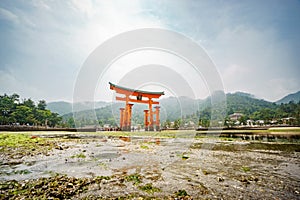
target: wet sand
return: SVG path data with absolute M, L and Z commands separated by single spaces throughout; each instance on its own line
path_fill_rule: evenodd
M 239 139 L 211 137 L 191 138 L 161 138 L 144 136 L 132 137 L 112 137 L 108 136 L 92 137 L 87 133 L 86 137 L 67 137 L 56 144 L 55 148 L 45 154 L 29 155 L 19 158 L 10 157 L 9 152 L 1 154 L 0 178 L 1 182 L 0 195 L 1 199 L 29 197 L 42 197 L 32 193 L 20 192 L 30 184 L 37 190 L 44 190 L 45 193 L 54 190 L 58 191 L 59 187 L 52 188 L 50 182 L 64 180 L 63 183 L 69 180 L 72 185 L 61 185 L 66 188 L 70 187 L 80 192 L 70 192 L 63 198 L 80 199 L 118 198 L 133 199 L 141 198 L 173 199 L 177 198 L 188 199 L 300 199 L 300 143 L 296 141 L 247 141 Z M 17 186 L 8 186 L 14 179 Z M 84 189 L 78 189 L 85 182 Z

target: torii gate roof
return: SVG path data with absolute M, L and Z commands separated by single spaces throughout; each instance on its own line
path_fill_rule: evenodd
M 117 93 L 122 94 L 134 96 L 142 96 L 150 98 L 158 98 L 162 95 L 164 95 L 164 92 L 152 92 L 148 91 L 138 90 L 133 89 L 124 87 L 123 86 L 119 86 L 110 82 L 109 82 L 111 91 L 112 90 L 115 90 Z

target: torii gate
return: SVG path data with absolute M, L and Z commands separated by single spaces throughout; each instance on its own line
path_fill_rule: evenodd
M 164 95 L 164 92 L 152 92 L 132 89 L 116 85 L 109 82 L 111 90 L 115 90 L 117 94 L 121 94 L 126 96 L 120 97 L 116 96 L 116 100 L 125 101 L 126 103 L 125 108 L 120 108 L 120 126 L 121 130 L 131 131 L 131 126 L 132 106 L 134 105 L 129 102 L 138 103 L 144 103 L 149 105 L 149 110 L 144 110 L 144 122 L 145 130 L 148 131 L 153 131 L 154 129 L 154 122 L 156 126 L 156 130 L 160 129 L 159 109 L 160 107 L 158 106 L 154 107 L 155 111 L 152 110 L 152 105 L 156 104 L 157 105 L 160 103 L 151 99 L 159 98 L 162 95 Z M 132 98 L 136 96 L 136 99 Z M 154 119 L 154 114 L 155 116 L 155 122 Z M 148 99 L 143 99 L 143 98 L 147 98 Z M 150 121 L 149 119 L 150 116 Z

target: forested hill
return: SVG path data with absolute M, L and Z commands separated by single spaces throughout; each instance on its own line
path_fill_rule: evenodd
M 233 93 L 226 94 L 226 112 L 227 116 L 234 113 L 242 113 L 245 119 L 250 119 L 257 120 L 261 119 L 266 120 L 271 120 L 275 118 L 289 117 L 297 115 L 297 112 L 300 112 L 300 106 L 297 104 L 288 104 L 278 105 L 275 103 L 256 98 L 252 95 L 246 93 L 239 92 Z M 161 118 L 161 122 L 167 121 L 174 121 L 178 119 L 183 119 L 186 121 L 193 121 L 197 124 L 200 118 L 208 120 L 210 119 L 210 113 L 212 109 L 219 109 L 217 108 L 212 108 L 211 103 L 211 97 L 201 100 L 196 100 L 186 97 L 180 97 L 178 98 L 172 97 L 160 99 Z M 92 125 L 96 124 L 95 120 L 97 120 L 100 125 L 118 123 L 119 117 L 119 108 L 124 106 L 124 103 L 118 103 L 94 110 L 76 112 L 76 119 L 82 126 L 87 125 Z M 133 106 L 133 110 L 132 125 L 143 124 L 144 114 L 143 110 L 148 109 L 147 105 L 136 104 Z M 74 115 L 68 114 L 63 116 L 65 121 L 69 120 Z M 97 117 L 95 118 L 95 113 Z
M 262 110 L 260 109 L 267 108 L 272 109 L 276 108 L 276 104 L 262 99 L 258 99 L 253 96 L 253 95 L 245 93 L 238 92 L 236 93 L 230 93 L 226 95 L 227 103 L 227 112 L 229 115 L 237 112 L 242 113 L 246 115 L 250 115 L 257 111 Z
M 300 91 L 297 92 L 292 94 L 290 94 L 275 102 L 278 104 L 285 103 L 289 103 L 291 101 L 295 102 L 293 103 L 298 103 L 300 100 Z
M 68 113 L 81 111 L 88 110 L 95 108 L 101 108 L 106 106 L 109 104 L 108 102 L 100 101 L 93 103 L 95 102 L 84 102 L 76 103 L 73 105 L 72 103 L 63 101 L 58 101 L 56 102 L 49 102 L 47 105 L 47 109 L 48 109 L 61 115 L 68 114 Z
M 20 126 L 18 125 L 35 126 L 47 126 L 54 127 L 61 124 L 61 117 L 56 113 L 52 112 L 46 108 L 46 101 L 41 100 L 36 103 L 30 99 L 24 99 L 20 100 L 20 96 L 18 94 L 14 94 L 10 95 L 5 94 L 0 96 L 0 125 L 15 125 Z

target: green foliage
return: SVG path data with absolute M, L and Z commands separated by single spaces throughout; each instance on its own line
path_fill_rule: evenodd
M 88 110 L 71 113 L 64 115 L 63 116 L 63 122 L 69 124 L 69 126 L 75 126 L 81 127 L 95 125 L 99 124 L 100 125 L 108 124 L 112 126 L 117 126 L 119 118 L 119 108 L 123 106 L 122 104 L 116 104 L 112 107 L 113 106 L 106 106 L 106 107 L 94 110 Z M 95 112 L 97 120 L 95 121 Z M 141 116 L 140 120 L 143 120 L 143 117 Z M 75 117 L 74 119 L 72 118 Z
M 184 190 L 179 190 L 174 194 L 178 197 L 183 197 L 188 196 L 188 193 Z
M 297 92 L 293 94 L 290 94 L 284 97 L 276 102 L 278 104 L 282 104 L 282 103 L 286 104 L 292 101 L 295 103 L 299 102 L 300 100 L 300 91 Z
M 178 119 L 174 121 L 174 127 L 175 129 L 179 129 L 181 122 L 181 121 L 182 120 Z
M 45 100 L 40 100 L 38 103 L 37 108 L 40 110 L 46 110 L 46 107 L 47 105 Z
M 46 101 L 40 100 L 36 106 L 34 102 L 30 99 L 24 99 L 22 103 L 19 100 L 19 95 L 15 94 L 9 96 L 5 94 L 2 97 L 0 94 L 0 125 L 10 125 L 14 124 L 25 125 L 40 125 L 44 126 L 47 125 L 53 127 L 57 125 L 61 122 L 61 117 L 57 113 L 53 113 L 49 110 L 46 109 Z
M 75 128 L 75 122 L 73 118 L 73 117 L 69 118 L 67 121 L 68 127 L 73 128 Z
M 150 148 L 146 145 L 140 145 L 140 148 L 143 149 L 148 149 Z
M 1 192 L 0 195 L 0 199 L 76 199 L 81 194 L 88 190 L 89 186 L 95 184 L 99 185 L 104 180 L 109 180 L 109 177 L 82 178 L 68 177 L 65 175 L 56 174 L 56 175 L 49 177 L 45 178 L 41 178 L 30 180 L 19 181 L 14 180 L 4 181 L 0 181 L 0 188 Z
M 105 180 L 109 180 L 112 178 L 109 176 L 98 176 L 94 179 L 98 181 Z
M 40 143 L 40 144 L 44 142 L 45 140 L 46 139 L 38 138 L 32 138 L 31 136 L 24 134 L 17 134 L 4 133 L 0 134 L 0 147 L 26 147 L 26 145 L 29 149 L 32 145 L 33 148 L 35 145 L 35 144 Z
M 272 108 L 276 107 L 276 104 L 263 100 L 254 98 L 250 96 L 246 95 L 243 95 L 239 93 L 234 93 L 236 94 L 228 94 L 226 95 L 227 99 L 227 114 L 238 113 L 236 112 L 242 113 L 245 115 L 249 115 L 254 112 L 263 108 L 274 109 Z
M 135 184 L 133 185 L 137 185 L 141 183 L 142 183 L 141 176 L 142 175 L 136 174 L 132 174 L 127 176 L 126 175 L 125 180 L 128 182 L 132 182 Z
M 86 158 L 86 156 L 82 153 L 77 154 L 70 157 L 72 158 Z
M 89 110 L 93 108 L 97 108 L 96 109 L 104 107 L 111 104 L 108 102 L 101 101 L 95 102 L 88 101 L 80 102 L 74 102 L 74 103 L 62 101 L 59 101 L 55 102 L 49 102 L 47 105 L 47 109 L 51 110 L 53 112 L 63 115 L 74 112 L 78 112 L 86 110 Z
M 243 172 L 249 172 L 250 171 L 250 167 L 246 166 L 242 166 L 241 169 Z
M 27 155 L 31 155 L 31 156 L 39 154 L 44 154 L 45 156 L 48 152 L 48 151 L 56 147 L 56 144 L 57 140 L 51 139 L 40 138 L 35 136 L 30 135 L 27 133 L 1 133 L 0 136 L 0 152 L 3 156 L 16 159 L 17 158 L 21 158 Z
M 155 187 L 150 183 L 145 184 L 147 185 L 139 186 L 139 189 L 148 193 L 153 194 L 155 192 L 160 192 L 161 190 L 159 188 Z
M 281 123 L 280 119 L 290 117 L 296 118 L 289 123 L 292 125 L 300 125 L 300 103 L 291 102 L 287 104 L 283 104 L 279 105 L 271 102 L 255 98 L 249 94 L 238 92 L 233 94 L 226 94 L 226 102 L 215 100 L 216 96 L 214 96 L 214 103 L 212 103 L 212 98 L 209 97 L 204 100 L 196 100 L 185 97 L 176 98 L 172 97 L 160 100 L 160 104 L 162 108 L 160 121 L 162 122 L 161 127 L 165 129 L 169 128 L 173 128 L 177 129 L 183 127 L 191 122 L 194 124 L 194 128 L 200 126 L 204 127 L 215 126 L 234 126 L 235 121 L 230 121 L 228 115 L 235 113 L 242 113 L 243 115 L 241 119 L 239 119 L 240 123 L 246 124 L 248 119 L 256 121 L 259 120 L 264 120 L 267 124 L 274 119 Z M 71 127 L 74 127 L 76 121 L 76 125 L 84 127 L 84 126 L 97 125 L 103 126 L 106 124 L 113 126 L 118 126 L 119 122 L 119 108 L 124 107 L 124 103 L 117 103 L 94 110 L 87 110 L 74 113 L 75 117 L 75 121 L 72 121 L 73 113 L 68 114 L 63 116 L 63 121 Z M 142 105 L 136 104 L 133 106 L 132 121 L 132 125 L 139 125 L 143 126 L 144 113 L 143 110 L 148 108 L 147 105 Z M 95 120 L 94 116 L 95 112 L 97 119 Z M 221 123 L 224 119 L 224 124 Z

